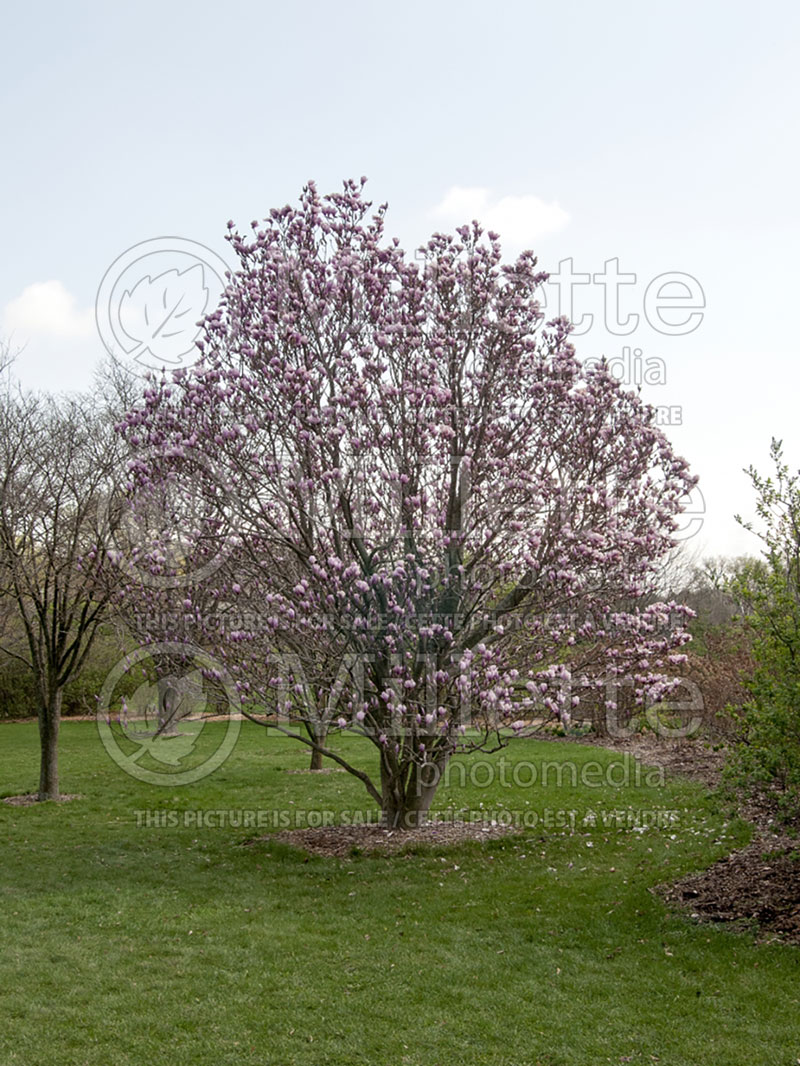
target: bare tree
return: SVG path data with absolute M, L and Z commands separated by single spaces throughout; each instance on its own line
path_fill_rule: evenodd
M 59 797 L 58 740 L 64 686 L 82 670 L 115 591 L 106 574 L 114 511 L 107 506 L 121 451 L 109 409 L 82 395 L 58 397 L 25 393 L 9 384 L 0 395 L 0 614 L 11 612 L 13 623 L 0 633 L 0 650 L 26 664 L 34 672 L 37 694 L 41 757 L 38 799 L 55 799 Z

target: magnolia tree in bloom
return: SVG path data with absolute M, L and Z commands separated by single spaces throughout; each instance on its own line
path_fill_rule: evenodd
M 192 465 L 191 492 L 204 500 L 181 566 L 199 578 L 175 592 L 194 639 L 212 649 L 235 679 L 249 717 L 287 733 L 357 774 L 391 826 L 415 826 L 428 810 L 443 768 L 455 752 L 501 744 L 550 715 L 565 723 L 581 701 L 602 699 L 612 711 L 621 683 L 650 703 L 669 690 L 668 663 L 686 640 L 684 608 L 652 601 L 653 574 L 674 543 L 675 518 L 695 480 L 655 424 L 655 412 L 622 388 L 604 366 L 584 370 L 570 343 L 567 321 L 544 322 L 536 292 L 545 279 L 530 251 L 504 265 L 497 235 L 472 224 L 451 235 L 436 234 L 412 259 L 384 235 L 385 206 L 375 210 L 363 197 L 363 180 L 324 197 L 309 183 L 296 208 L 286 206 L 242 236 L 229 222 L 229 241 L 240 262 L 217 309 L 205 319 L 198 364 L 151 383 L 140 407 L 127 414 L 122 431 L 142 456 L 135 469 L 139 487 L 158 495 L 167 479 L 180 490 L 180 470 Z M 360 734 L 375 746 L 375 774 L 365 773 L 329 744 L 337 730 Z

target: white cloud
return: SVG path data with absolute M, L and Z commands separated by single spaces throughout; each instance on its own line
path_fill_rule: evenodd
M 431 214 L 453 225 L 460 225 L 476 219 L 487 229 L 497 232 L 506 243 L 515 246 L 529 246 L 543 236 L 561 229 L 570 221 L 570 216 L 556 201 L 548 203 L 534 195 L 506 196 L 495 199 L 487 188 L 452 186 Z
M 452 186 L 447 192 L 441 203 L 434 209 L 433 214 L 444 219 L 453 220 L 458 219 L 458 224 L 462 224 L 480 216 L 484 215 L 489 205 L 489 190 L 481 187 L 470 187 Z
M 86 338 L 92 335 L 94 328 L 94 316 L 92 308 L 82 311 L 76 308 L 76 301 L 59 280 L 33 283 L 26 287 L 18 297 L 7 304 L 3 313 L 3 325 L 5 333 L 18 335 L 20 342 L 29 337 L 46 336 L 61 338 Z

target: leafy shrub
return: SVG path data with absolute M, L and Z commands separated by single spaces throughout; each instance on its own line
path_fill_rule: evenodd
M 97 642 L 79 674 L 64 687 L 62 710 L 63 717 L 94 715 L 97 707 L 96 699 L 109 673 L 121 656 L 119 643 L 112 637 Z M 0 656 L 0 719 L 13 719 L 34 717 L 38 714 L 39 698 L 32 669 L 21 661 L 10 656 Z M 134 674 L 122 676 L 115 689 L 115 695 L 131 695 L 136 686 L 138 680 Z
M 757 511 L 766 528 L 758 534 L 765 545 L 764 562 L 746 567 L 733 583 L 733 590 L 748 607 L 748 621 L 753 633 L 754 672 L 745 684 L 750 697 L 735 715 L 740 731 L 728 768 L 728 778 L 755 790 L 767 789 L 776 795 L 784 814 L 800 817 L 800 474 L 791 475 L 782 458 L 781 442 L 773 440 L 771 451 L 776 475 L 764 479 L 751 467 L 748 472 L 758 495 Z M 748 529 L 754 528 L 738 519 Z

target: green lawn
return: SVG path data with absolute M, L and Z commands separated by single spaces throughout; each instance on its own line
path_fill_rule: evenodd
M 285 740 L 245 723 L 233 754 L 213 775 L 183 788 L 141 784 L 122 772 L 101 747 L 94 724 L 65 722 L 62 728 L 62 791 L 83 796 L 72 803 L 21 808 L 0 804 L 0 1066 L 288 1066 L 292 1064 L 579 1066 L 626 1062 L 682 1066 L 794 1066 L 800 1059 L 800 949 L 780 944 L 756 945 L 751 935 L 696 924 L 688 917 L 670 914 L 647 889 L 712 862 L 746 840 L 749 831 L 700 789 L 687 783 L 592 786 L 606 771 L 580 774 L 589 762 L 620 766 L 620 756 L 576 744 L 519 741 L 504 753 L 491 785 L 488 761 L 461 782 L 455 772 L 438 806 L 468 812 L 513 812 L 536 826 L 500 841 L 387 857 L 315 858 L 275 842 L 242 843 L 258 831 L 197 824 L 198 812 L 248 812 L 303 824 L 336 812 L 368 811 L 372 805 L 358 781 L 340 773 L 313 777 L 284 772 L 305 766 L 307 755 Z M 0 795 L 31 791 L 37 778 L 37 727 L 27 723 L 0 725 Z M 562 779 L 528 785 L 532 767 L 565 763 Z M 349 738 L 339 741 L 367 765 L 371 753 Z M 232 817 L 205 813 L 206 823 Z

